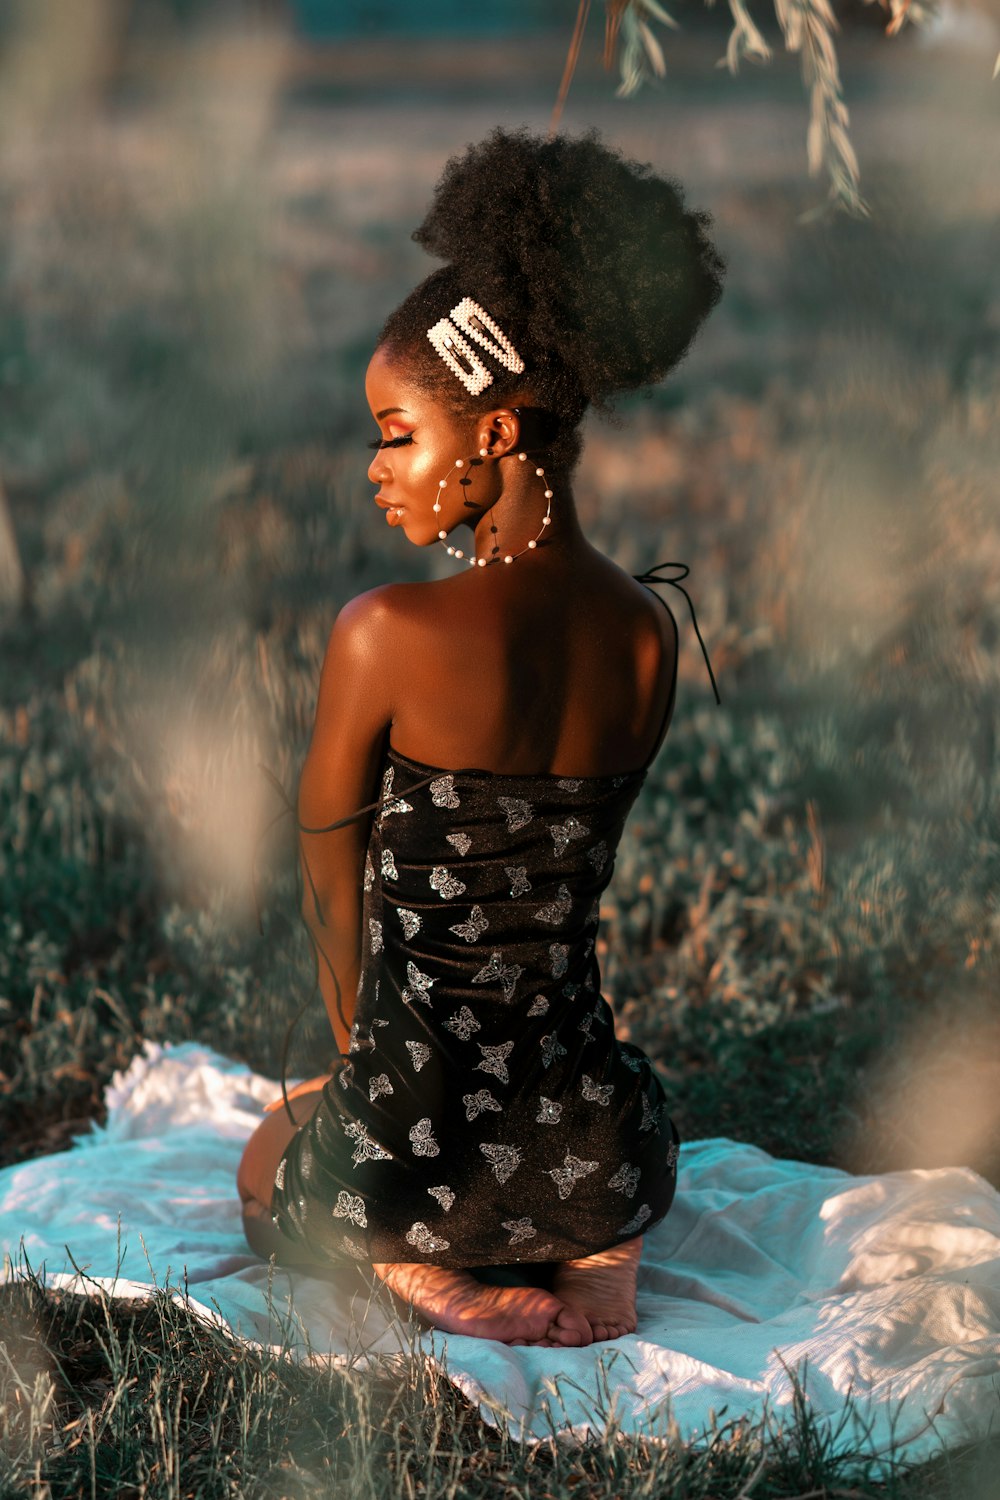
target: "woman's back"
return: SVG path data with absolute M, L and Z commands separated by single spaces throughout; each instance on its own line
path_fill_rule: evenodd
M 529 570 L 478 570 L 436 582 L 392 586 L 388 602 L 394 617 L 394 703 L 390 742 L 401 755 L 442 768 L 475 767 L 508 774 L 608 775 L 629 771 L 651 759 L 669 722 L 677 674 L 677 632 L 666 604 L 585 542 L 580 548 L 551 559 L 537 553 Z

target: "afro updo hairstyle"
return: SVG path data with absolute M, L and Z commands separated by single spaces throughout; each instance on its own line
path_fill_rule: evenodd
M 377 343 L 402 360 L 416 384 L 440 398 L 453 413 L 473 415 L 503 406 L 528 389 L 542 412 L 542 441 L 534 445 L 559 472 L 572 473 L 582 447 L 579 425 L 588 406 L 608 414 L 615 394 L 659 382 L 683 358 L 704 319 L 721 297 L 726 264 L 709 238 L 710 214 L 685 210 L 681 186 L 602 143 L 595 127 L 578 138 L 532 136 L 524 126 L 511 131 L 497 126 L 483 141 L 448 159 L 427 214 L 411 238 L 446 264 L 422 281 L 386 320 Z M 479 303 L 504 331 L 526 363 L 521 376 L 491 362 L 495 380 L 474 397 L 433 348 L 426 332 L 466 295 Z

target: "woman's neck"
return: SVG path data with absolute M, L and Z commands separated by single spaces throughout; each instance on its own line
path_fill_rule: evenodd
M 532 463 L 517 466 L 497 501 L 480 516 L 473 530 L 475 557 L 489 560 L 497 549 L 501 557 L 522 553 L 526 556 L 529 542 L 537 537 L 538 550 L 558 547 L 562 551 L 575 551 L 585 543 L 570 484 L 559 477 L 540 479 Z M 548 503 L 544 497 L 546 487 L 553 491 L 550 512 L 550 523 L 543 527 L 542 522 Z

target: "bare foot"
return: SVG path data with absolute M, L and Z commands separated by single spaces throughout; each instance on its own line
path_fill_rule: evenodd
M 411 1305 L 426 1321 L 444 1331 L 491 1339 L 510 1344 L 546 1341 L 563 1346 L 582 1346 L 592 1342 L 591 1326 L 586 1316 L 554 1295 L 536 1287 L 495 1287 L 478 1282 L 469 1272 L 420 1263 L 389 1263 L 373 1265 L 376 1273 L 395 1294 Z
M 595 1341 L 613 1339 L 635 1331 L 637 1326 L 636 1305 L 636 1280 L 643 1239 L 639 1236 L 595 1255 L 561 1263 L 553 1278 L 553 1294 L 587 1319 Z

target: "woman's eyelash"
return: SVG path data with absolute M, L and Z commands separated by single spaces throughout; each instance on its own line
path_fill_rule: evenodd
M 412 442 L 412 434 L 406 434 L 387 440 L 378 439 L 370 442 L 366 445 L 373 449 L 379 449 L 389 447 L 395 447 Z

